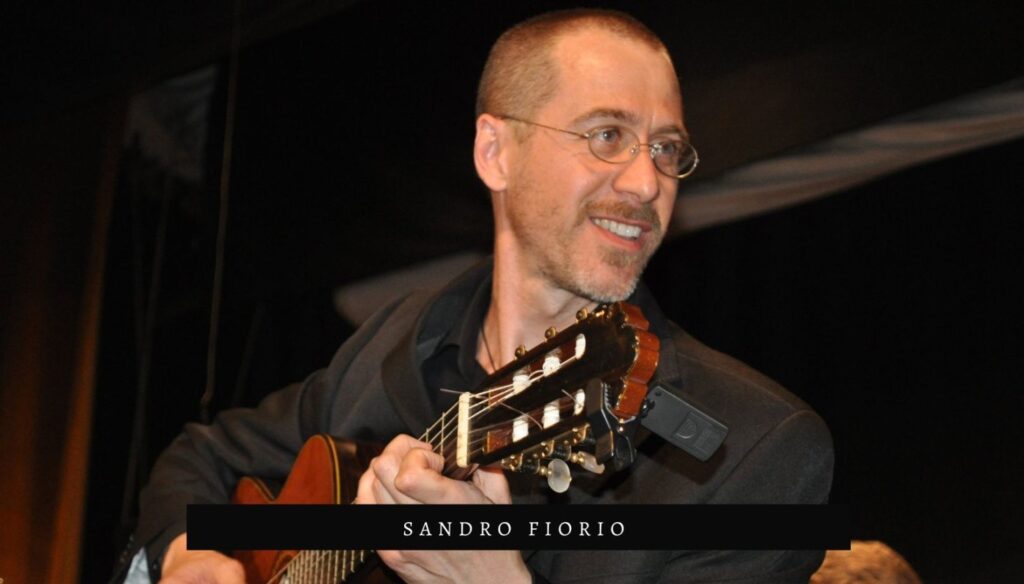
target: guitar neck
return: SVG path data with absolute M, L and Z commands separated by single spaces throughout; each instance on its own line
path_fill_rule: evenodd
M 445 476 L 459 480 L 467 479 L 475 468 L 461 468 L 457 462 L 458 440 L 458 410 L 456 405 L 447 411 L 419 437 L 420 440 L 429 444 L 434 452 L 442 457 L 444 461 L 442 472 Z

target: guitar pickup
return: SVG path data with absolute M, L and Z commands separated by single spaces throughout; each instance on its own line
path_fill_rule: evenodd
M 719 448 L 730 430 L 726 425 L 678 396 L 676 390 L 667 384 L 659 384 L 652 387 L 647 396 L 648 403 L 646 412 L 641 422 L 644 427 L 703 462 L 708 460 Z

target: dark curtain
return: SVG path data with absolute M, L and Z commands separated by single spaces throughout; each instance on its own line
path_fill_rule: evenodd
M 0 512 L 0 574 L 6 582 L 77 583 L 83 525 L 90 434 L 107 219 L 116 170 L 121 110 L 115 99 L 86 103 L 0 131 L 0 172 L 3 196 L 0 200 L 0 299 L 0 420 L 0 467 L 4 472 Z

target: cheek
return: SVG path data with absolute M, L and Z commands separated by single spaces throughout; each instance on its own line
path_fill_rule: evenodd
M 531 218 L 532 223 L 548 225 L 562 225 L 563 227 L 580 224 L 585 217 L 581 210 L 589 193 L 579 181 L 574 181 L 566 172 L 559 174 L 548 174 L 544 176 L 536 174 L 521 177 L 515 193 L 515 200 L 510 200 L 510 205 L 515 206 L 518 216 Z
M 537 152 L 519 167 L 519 171 L 510 176 L 509 191 L 516 199 L 509 202 L 510 207 L 514 206 L 516 214 L 521 217 L 531 217 L 538 223 L 547 225 L 578 226 L 586 220 L 585 206 L 589 201 L 599 199 L 601 194 L 610 190 L 611 176 L 607 169 L 599 166 L 602 162 L 586 158 L 576 160 L 562 152 Z
M 662 193 L 654 203 L 654 209 L 662 223 L 662 230 L 667 231 L 672 216 L 676 199 L 676 188 L 670 185 L 667 189 L 663 189 Z

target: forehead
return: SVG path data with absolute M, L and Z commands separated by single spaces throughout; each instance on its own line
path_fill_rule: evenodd
M 552 99 L 540 109 L 542 113 L 559 117 L 561 122 L 573 119 L 592 111 L 620 111 L 628 113 L 641 126 L 674 126 L 682 128 L 682 104 L 677 77 L 668 55 L 641 42 L 598 29 L 587 29 L 566 35 L 557 41 L 552 50 L 552 57 L 558 72 L 558 87 Z

